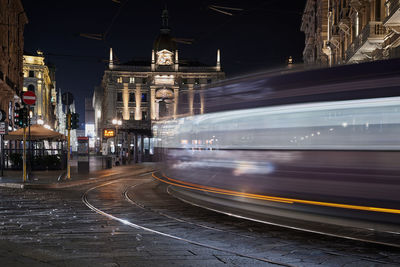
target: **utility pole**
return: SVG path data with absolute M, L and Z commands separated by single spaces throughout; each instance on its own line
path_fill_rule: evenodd
M 27 177 L 26 162 L 26 126 L 24 123 L 23 128 L 23 182 L 25 182 L 27 181 Z
M 74 100 L 73 95 L 69 92 L 65 92 L 67 93 L 63 93 L 62 98 L 62 103 L 67 106 L 66 126 L 68 131 L 67 142 L 67 178 L 68 180 L 71 179 L 70 162 L 70 141 L 71 119 L 71 115 L 70 106 L 73 102 Z
M 29 143 L 29 149 L 28 147 L 29 155 L 29 163 L 28 174 L 28 178 L 31 179 L 32 167 L 32 149 L 33 147 L 31 143 L 32 143 L 31 138 L 31 112 L 30 105 L 28 105 L 28 133 L 29 139 L 28 137 Z
M 67 144 L 67 179 L 71 179 L 70 164 L 70 140 L 71 122 L 71 114 L 69 106 L 68 105 L 67 120 L 68 137 Z
M 27 179 L 27 175 L 26 164 L 27 163 L 26 156 L 26 126 L 28 126 L 29 128 L 29 145 L 31 148 L 30 128 L 30 105 L 31 105 L 35 104 L 36 100 L 36 96 L 34 92 L 28 91 L 22 94 L 22 101 L 23 101 L 25 105 L 21 111 L 19 115 L 19 123 L 23 128 L 23 180 L 25 183 Z

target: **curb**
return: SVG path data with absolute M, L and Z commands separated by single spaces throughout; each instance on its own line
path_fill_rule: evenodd
M 122 178 L 126 177 L 126 174 L 122 175 L 123 174 L 116 174 L 112 176 L 118 175 L 117 176 L 119 177 L 110 177 L 100 178 L 102 177 L 94 178 L 90 178 L 82 180 L 70 181 L 59 183 L 42 184 L 22 183 L 9 183 L 11 182 L 4 183 L 0 183 L 0 188 L 26 189 L 57 189 L 68 188 L 83 185 L 99 182 L 104 181 L 108 181 Z M 135 173 L 130 173 L 129 176 L 136 175 L 140 175 L 146 173 L 150 173 L 156 171 L 155 169 L 150 169 L 146 170 L 142 170 L 141 172 Z
M 6 182 L 8 183 L 0 183 L 0 187 L 10 188 L 23 189 L 25 185 L 26 184 L 16 183 L 12 183 Z

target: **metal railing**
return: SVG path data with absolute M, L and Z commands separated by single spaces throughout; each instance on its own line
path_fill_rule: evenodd
M 27 153 L 27 162 L 28 166 L 31 165 L 32 170 L 60 170 L 66 168 L 66 164 L 67 154 L 66 150 L 60 149 L 32 149 L 31 152 L 28 148 Z M 3 160 L 0 164 L 3 165 L 4 169 L 22 170 L 22 159 L 23 149 L 17 149 L 14 148 L 10 149 L 4 149 Z
M 374 39 L 378 42 L 384 38 L 387 33 L 388 32 L 386 27 L 382 25 L 382 22 L 372 21 L 370 21 L 362 30 L 361 32 L 348 47 L 346 51 L 346 54 L 347 60 L 350 60 L 357 52 L 366 42 L 367 40 Z

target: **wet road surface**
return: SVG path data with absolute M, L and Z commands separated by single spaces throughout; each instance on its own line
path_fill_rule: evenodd
M 186 204 L 170 196 L 165 185 L 156 181 L 148 174 L 106 182 L 59 190 L 36 190 L 0 189 L 0 261 L 3 266 L 177 266 L 333 266 L 400 266 L 400 250 L 398 249 L 296 231 L 243 220 L 216 213 Z

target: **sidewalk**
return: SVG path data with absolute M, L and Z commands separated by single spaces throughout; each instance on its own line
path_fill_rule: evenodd
M 133 164 L 118 166 L 114 166 L 110 169 L 103 169 L 103 165 L 105 168 L 105 162 L 102 162 L 102 157 L 92 156 L 90 159 L 89 165 L 90 169 L 89 173 L 78 173 L 77 160 L 71 160 L 71 180 L 66 180 L 66 170 L 44 171 L 32 171 L 32 177 L 24 183 L 23 178 L 22 171 L 5 170 L 3 178 L 0 175 L 0 187 L 17 188 L 23 189 L 32 188 L 39 189 L 64 188 L 97 182 L 100 180 L 110 180 L 122 177 L 127 177 L 141 173 L 150 172 L 155 169 L 155 164 L 151 162 Z

